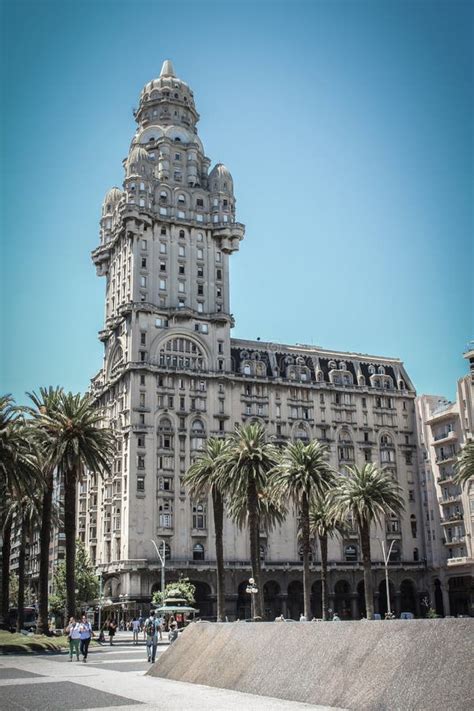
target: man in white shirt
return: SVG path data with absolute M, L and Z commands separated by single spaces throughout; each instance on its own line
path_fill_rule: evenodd
M 133 645 L 138 645 L 140 626 L 141 628 L 140 621 L 136 618 L 135 617 L 132 621 L 133 643 Z

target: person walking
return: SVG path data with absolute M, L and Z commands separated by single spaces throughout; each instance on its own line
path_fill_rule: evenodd
M 72 662 L 74 653 L 76 656 L 76 660 L 79 661 L 80 628 L 74 617 L 71 617 L 67 626 L 65 630 L 65 634 L 67 634 L 69 643 L 69 661 Z
M 162 616 L 158 616 L 157 621 L 158 628 L 159 640 L 162 641 L 163 637 L 162 638 L 163 630 L 164 620 Z
M 152 610 L 149 615 L 144 624 L 144 628 L 146 636 L 147 656 L 148 662 L 154 663 L 155 662 L 158 639 L 158 623 L 155 617 L 155 612 Z
M 141 629 L 140 621 L 134 617 L 132 621 L 133 643 L 134 646 L 138 645 L 140 627 Z
M 178 637 L 179 632 L 178 631 L 178 625 L 176 621 L 171 624 L 170 628 L 169 635 L 168 634 L 170 644 L 174 642 Z
M 83 657 L 83 663 L 87 663 L 88 650 L 89 644 L 91 639 L 93 635 L 92 627 L 87 618 L 86 614 L 83 614 L 79 627 L 80 635 L 80 652 Z
M 113 638 L 116 632 L 117 626 L 117 624 L 114 618 L 112 618 L 109 623 L 108 628 L 109 639 L 110 645 L 111 647 L 113 644 Z

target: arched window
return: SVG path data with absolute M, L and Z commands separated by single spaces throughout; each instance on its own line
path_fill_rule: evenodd
M 412 537 L 415 538 L 417 537 L 417 524 L 416 517 L 413 513 L 410 518 Z
M 308 442 L 309 440 L 309 436 L 307 431 L 305 427 L 300 423 L 295 429 L 294 434 L 294 440 L 300 440 L 304 442 Z
M 178 203 L 182 205 L 184 205 L 186 201 L 185 196 L 184 194 L 179 194 L 178 197 Z
M 341 430 L 338 437 L 338 456 L 340 462 L 350 462 L 354 461 L 354 448 L 352 439 L 350 434 L 348 430 Z
M 159 358 L 159 365 L 169 368 L 199 370 L 205 369 L 206 361 L 203 351 L 195 342 L 188 338 L 180 337 L 176 337 L 167 341 L 165 345 L 160 349 Z
M 205 552 L 204 547 L 201 543 L 196 543 L 193 548 L 193 560 L 196 561 L 203 561 L 205 558 Z
M 358 553 L 357 546 L 354 544 L 349 544 L 344 547 L 344 558 L 346 562 L 356 562 L 358 559 Z
M 197 502 L 192 504 L 192 525 L 193 529 L 200 530 L 205 530 L 207 527 L 207 504 L 204 502 Z
M 203 434 L 205 430 L 204 424 L 201 419 L 197 419 L 193 421 L 192 426 L 191 428 L 193 433 L 201 433 Z
M 183 239 L 184 237 L 185 239 L 185 231 L 183 230 L 179 230 L 179 238 Z
M 401 553 L 400 546 L 396 544 L 394 544 L 391 551 L 389 559 L 390 562 L 400 562 L 401 558 Z

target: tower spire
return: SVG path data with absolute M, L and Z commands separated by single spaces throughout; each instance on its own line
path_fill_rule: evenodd
M 170 76 L 174 77 L 176 76 L 175 74 L 173 65 L 171 60 L 168 59 L 163 62 L 162 68 L 160 73 L 160 77 Z

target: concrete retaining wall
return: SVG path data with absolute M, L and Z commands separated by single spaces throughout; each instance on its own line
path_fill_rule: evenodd
M 309 623 L 198 623 L 190 625 L 149 670 L 149 675 L 286 699 L 357 710 L 424 711 L 471 711 L 474 707 L 474 619 L 415 620 Z

